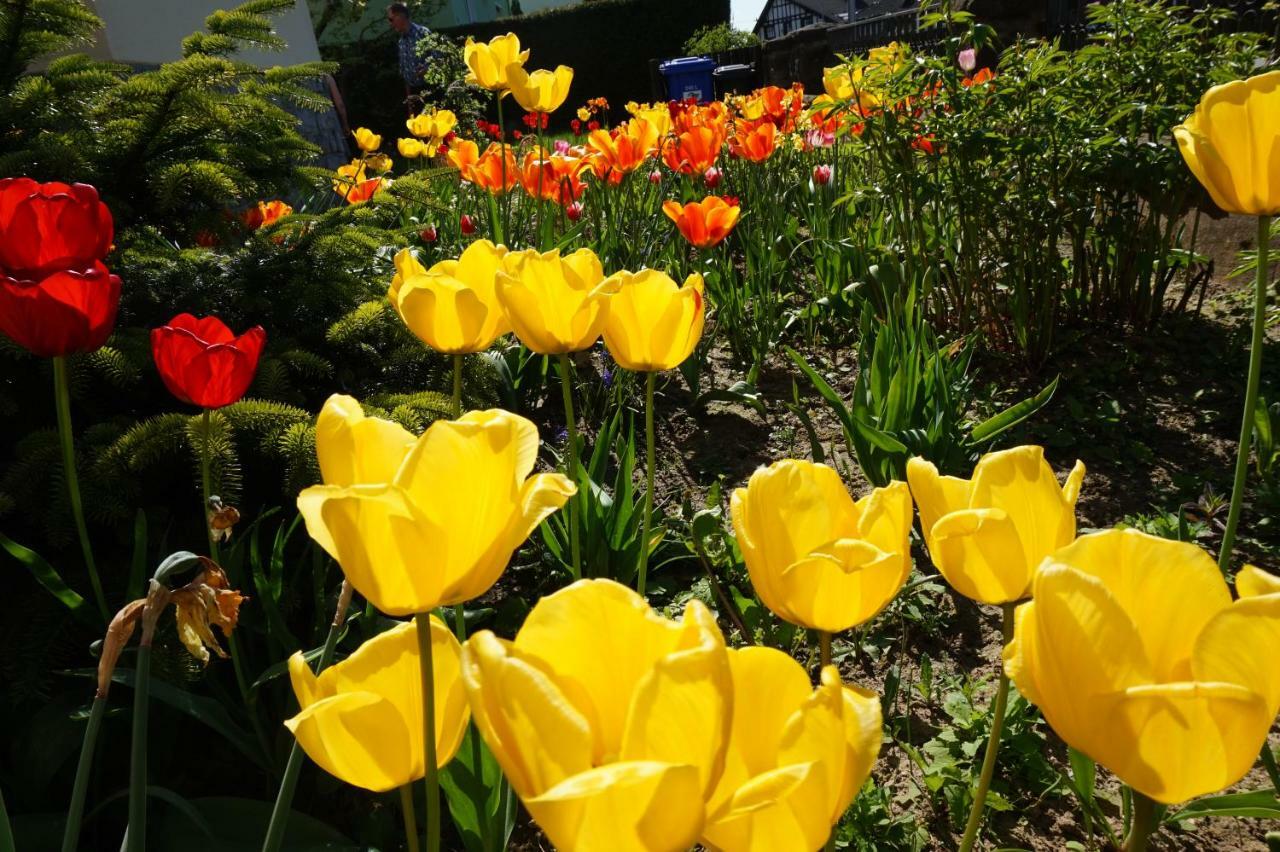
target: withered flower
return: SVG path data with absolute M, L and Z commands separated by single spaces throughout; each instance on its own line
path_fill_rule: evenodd
M 141 644 L 149 645 L 159 616 L 169 604 L 174 605 L 178 636 L 190 653 L 204 664 L 210 660 L 209 648 L 221 658 L 227 657 L 211 628 L 216 625 L 227 638 L 238 623 L 240 605 L 249 598 L 232 589 L 222 568 L 206 557 L 190 557 L 199 561 L 201 569 L 190 582 L 176 590 L 169 590 L 160 580 L 152 579 L 147 597 L 132 601 L 119 610 L 109 625 L 102 647 L 98 668 L 97 696 L 107 696 L 114 669 L 122 651 L 139 623 L 143 625 Z
M 224 542 L 230 539 L 233 527 L 239 522 L 241 517 L 239 511 L 233 506 L 224 503 L 218 495 L 209 496 L 208 505 L 208 520 L 210 531 L 215 542 Z

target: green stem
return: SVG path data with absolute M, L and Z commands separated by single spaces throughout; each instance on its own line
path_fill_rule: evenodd
M 650 534 L 653 503 L 655 460 L 654 411 L 654 401 L 655 373 L 651 371 L 646 374 L 645 412 L 646 432 L 646 485 L 638 570 L 637 589 L 641 597 L 645 595 L 650 544 Z
M 281 783 L 272 812 L 262 852 L 277 852 L 282 844 L 288 821 L 288 817 L 305 755 L 296 739 L 291 747 Z M 344 580 L 340 590 L 335 614 L 321 651 L 316 670 L 317 675 L 331 664 L 351 600 L 353 591 L 349 582 Z
M 499 244 L 503 243 L 509 228 L 509 214 L 511 203 L 511 193 L 507 191 L 506 179 L 507 175 L 506 140 L 502 104 L 502 92 L 497 92 L 497 114 L 500 131 L 500 163 L 502 208 L 501 212 L 502 220 L 502 234 L 495 235 Z
M 419 838 L 417 830 L 416 819 L 412 797 L 412 782 L 399 786 L 400 801 L 402 812 L 408 852 L 419 852 Z
M 57 419 L 65 477 L 78 536 L 96 602 L 105 623 L 110 623 L 111 617 L 91 547 L 78 480 L 71 418 L 68 374 L 65 356 L 55 356 L 53 360 Z
M 2 792 L 0 790 L 0 852 L 16 852 L 16 846 Z
M 960 852 L 971 852 L 976 841 L 988 791 L 993 774 L 1002 731 L 1009 689 L 1009 680 L 1001 667 L 999 683 L 994 705 L 991 729 L 981 769 L 977 788 L 960 847 Z M 1002 646 L 1007 645 L 1012 637 L 1014 604 L 1006 603 L 1003 607 L 1002 634 Z
M 216 563 L 220 563 L 218 544 L 209 516 L 210 506 L 210 499 L 212 495 L 211 478 L 211 410 L 206 408 L 203 412 L 202 417 L 201 481 L 202 495 L 201 517 L 206 531 L 210 558 Z
M 74 782 L 72 796 L 65 826 L 62 847 L 62 852 L 75 852 L 79 845 L 80 829 L 91 771 L 96 749 L 96 741 L 105 712 L 106 696 L 100 694 L 95 696 L 87 724 Z
M 1231 501 L 1218 560 L 1220 571 L 1227 574 L 1243 501 L 1243 494 L 1246 482 L 1255 410 L 1259 391 L 1269 273 L 1270 216 L 1259 216 L 1257 226 L 1257 261 L 1251 343 L 1244 407 L 1236 460 Z
M 1156 804 L 1153 800 L 1133 789 L 1132 793 L 1133 809 L 1132 826 L 1120 852 L 1145 852 L 1150 837 L 1155 826 L 1155 818 Z
M 818 633 L 819 646 L 820 666 L 825 667 L 831 664 L 831 647 L 832 637 L 829 632 L 820 630 Z
M 434 666 L 431 636 L 430 616 L 426 613 L 419 613 L 414 616 L 420 654 L 421 688 L 423 707 L 423 728 L 427 839 L 426 852 L 440 852 L 440 820 L 439 782 L 436 750 L 434 692 Z
M 1261 750 L 1260 757 L 1269 779 L 1278 796 L 1280 796 L 1280 768 L 1277 767 L 1277 763 L 1269 742 L 1264 742 Z
M 567 470 L 570 480 L 580 489 L 576 418 L 574 414 L 570 374 L 570 363 L 568 355 L 561 353 L 559 357 L 563 401 L 566 415 L 568 435 Z M 571 557 L 571 574 L 575 580 L 582 578 L 581 570 L 577 504 L 580 494 L 571 498 L 566 508 L 567 517 L 570 533 Z
M 452 375 L 453 381 L 452 386 L 451 415 L 454 420 L 461 416 L 461 398 L 463 355 L 459 354 L 452 355 Z
M 138 651 L 135 679 L 135 698 L 132 730 L 130 780 L 128 807 L 127 852 L 144 852 L 146 840 L 147 754 L 148 705 L 151 656 L 151 636 L 144 636 Z

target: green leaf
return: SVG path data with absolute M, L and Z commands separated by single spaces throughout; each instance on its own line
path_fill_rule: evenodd
M 858 418 L 853 420 L 854 427 L 863 438 L 873 445 L 889 453 L 907 454 L 910 449 L 891 435 Z
M 473 726 L 469 726 L 455 757 L 440 775 L 440 783 L 456 827 L 468 852 L 500 852 L 505 849 L 513 827 L 515 815 L 514 799 L 495 759 Z
M 1071 771 L 1071 784 L 1081 801 L 1087 805 L 1092 802 L 1096 780 L 1096 766 L 1093 760 L 1083 753 L 1073 748 L 1068 748 Z
M 1057 388 L 1060 377 L 1055 377 L 1047 386 L 1034 396 L 1024 400 L 974 427 L 971 431 L 967 443 L 971 446 L 986 442 L 1002 432 L 1025 420 L 1049 402 Z
M 155 852 L 259 852 L 271 816 L 272 802 L 234 797 L 210 797 L 190 800 L 190 805 L 214 831 L 214 837 L 203 836 L 187 817 L 168 811 L 161 811 L 148 835 L 149 847 Z M 328 825 L 307 815 L 291 811 L 281 852 L 367 852 L 371 847 L 353 842 Z
M 1280 801 L 1271 788 L 1253 791 L 1206 797 L 1194 801 L 1165 817 L 1164 823 L 1176 823 L 1192 819 L 1211 817 L 1244 817 L 1268 819 L 1280 819 Z
M 145 512 L 140 508 L 135 516 L 134 531 L 134 547 L 126 593 L 126 601 L 132 601 L 142 597 L 146 576 L 148 527 Z
M 87 626 L 97 630 L 102 629 L 102 623 L 93 613 L 86 601 L 66 584 L 56 570 L 36 552 L 18 544 L 0 533 L 0 545 L 29 570 L 37 581 L 70 610 L 73 616 Z

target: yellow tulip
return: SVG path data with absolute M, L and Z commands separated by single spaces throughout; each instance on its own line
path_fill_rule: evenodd
M 1238 594 L 1241 598 L 1280 593 L 1280 578 L 1265 572 L 1252 565 L 1246 565 L 1236 576 L 1235 583 Z
M 775 649 L 757 646 L 729 651 L 734 693 L 733 717 L 724 772 L 709 803 L 707 823 L 701 838 L 707 849 L 740 852 L 766 852 L 820 849 L 834 826 L 860 790 L 878 754 L 882 737 L 880 701 L 875 693 L 843 685 L 834 665 L 822 668 L 819 688 L 812 690 L 805 669 L 790 656 Z
M 316 676 L 299 651 L 287 663 L 300 712 L 285 723 L 311 760 L 346 783 L 377 792 L 387 791 L 424 777 L 423 719 L 417 626 L 412 622 L 401 624 L 365 642 L 352 655 Z M 465 688 L 459 675 L 461 646 L 448 628 L 434 617 L 430 619 L 433 655 L 436 753 L 439 767 L 446 765 L 458 749 L 470 716 Z
M 1005 671 L 1064 741 L 1108 768 L 1132 788 L 1161 803 L 1172 804 L 1226 788 L 1241 779 L 1253 765 L 1280 706 L 1280 592 L 1243 597 L 1234 603 L 1213 558 L 1194 545 L 1157 538 L 1132 530 L 1113 530 L 1084 536 L 1052 555 L 1036 573 L 1032 601 L 1017 608 L 1014 638 L 1004 652 Z M 1265 585 L 1275 590 L 1278 579 L 1267 578 Z
M 495 277 L 508 250 L 487 240 L 477 240 L 468 246 L 458 259 L 438 262 L 427 271 L 407 248 L 398 253 L 395 259 L 396 272 L 387 295 L 405 324 L 417 337 L 437 351 L 449 354 L 475 353 L 487 349 L 497 337 L 510 331 L 510 325 L 497 298 Z
M 579 107 L 576 112 L 577 117 L 580 121 L 585 123 L 591 119 L 592 114 L 590 110 L 584 107 Z
M 454 129 L 457 123 L 457 117 L 451 110 L 442 109 L 429 114 L 423 113 L 406 120 L 406 126 L 410 133 L 419 138 L 440 140 Z M 434 147 L 439 147 L 440 142 L 436 141 Z
M 731 515 L 738 542 L 753 585 L 762 602 L 784 621 L 833 634 L 870 620 L 894 598 L 911 571 L 908 537 L 912 523 L 912 499 L 905 483 L 893 482 L 854 502 L 835 471 L 828 466 L 800 460 L 782 460 L 753 473 L 746 488 L 738 488 L 731 497 Z
M 369 153 L 375 152 L 380 148 L 382 141 L 381 136 L 363 127 L 359 127 L 353 134 L 359 149 L 364 152 Z
M 462 672 L 476 725 L 532 817 L 556 847 L 581 852 L 676 852 L 693 846 L 703 826 L 706 801 L 723 771 L 733 700 L 730 667 L 722 636 L 710 612 L 697 600 L 688 603 L 680 622 L 659 617 L 636 592 L 609 580 L 583 580 L 538 601 L 512 643 L 485 631 L 475 634 L 462 649 Z
M 912 458 L 907 465 L 908 482 L 920 512 L 922 527 L 932 561 L 954 589 L 978 602 L 993 604 L 1009 603 L 1026 597 L 1034 571 L 1044 558 L 1075 539 L 1075 507 L 1086 468 L 1079 460 L 1061 487 L 1039 446 L 1023 446 L 985 455 L 977 463 L 971 480 L 939 475 L 935 466 L 921 458 Z
M 520 51 L 519 37 L 512 33 L 495 37 L 486 44 L 476 42 L 469 36 L 464 47 L 464 61 L 469 70 L 466 82 L 494 91 L 501 91 L 508 88 L 507 69 L 512 64 L 523 65 L 529 57 L 529 50 Z
M 705 312 L 703 277 L 696 273 L 689 275 L 682 287 L 664 273 L 649 269 L 639 273 L 621 272 L 613 276 L 619 283 L 619 289 L 612 299 L 603 333 L 606 344 L 615 361 L 625 369 L 636 371 L 661 371 L 676 368 L 692 353 L 702 335 Z
M 1227 212 L 1259 216 L 1280 214 L 1280 147 L 1275 143 L 1280 136 L 1280 70 L 1213 87 L 1203 96 L 1194 113 L 1172 131 L 1190 169 L 1220 208 Z
M 519 63 L 513 63 L 507 66 L 506 73 L 509 90 L 521 107 L 530 112 L 550 113 L 556 110 L 567 98 L 573 76 L 572 69 L 561 64 L 554 71 L 538 70 L 529 75 Z
M 397 141 L 397 148 L 400 155 L 408 159 L 414 159 L 425 156 L 430 156 L 430 152 L 427 147 L 421 140 L 414 138 L 399 138 Z
M 600 261 L 593 251 L 583 248 L 563 258 L 557 250 L 539 254 L 533 249 L 508 254 L 497 276 L 497 295 L 516 334 L 525 346 L 541 354 L 563 354 L 590 348 L 601 335 L 607 320 L 611 296 L 618 291 L 620 285 L 616 278 L 605 279 Z
M 340 564 L 353 587 L 382 611 L 392 615 L 406 615 L 466 601 L 483 594 L 499 577 L 514 551 L 544 518 L 562 506 L 576 490 L 569 480 L 558 474 L 529 475 L 536 461 L 539 444 L 537 427 L 527 419 L 499 410 L 471 412 L 457 420 L 435 422 L 405 450 L 405 433 L 393 424 L 364 417 L 354 399 L 336 395 L 327 402 L 317 422 L 317 452 L 326 484 L 305 489 L 297 502 L 311 537 Z M 330 481 L 329 471 L 339 471 L 336 481 Z

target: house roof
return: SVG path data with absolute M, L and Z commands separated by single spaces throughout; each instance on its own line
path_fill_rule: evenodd
M 752 31 L 758 31 L 771 8 L 778 2 L 788 2 L 807 10 L 831 23 L 842 23 L 847 19 L 848 5 L 848 0 L 767 0 L 756 21 Z
M 861 0 L 858 4 L 860 8 L 854 13 L 854 20 L 860 20 L 890 14 L 910 9 L 919 8 L 917 0 Z

